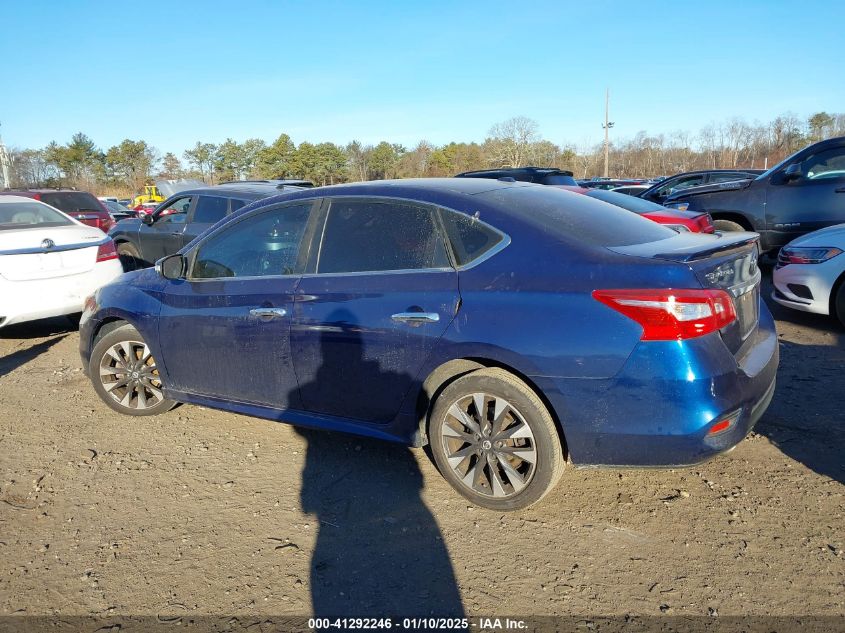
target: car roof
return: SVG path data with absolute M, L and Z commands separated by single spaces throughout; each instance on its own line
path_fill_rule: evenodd
M 10 194 L 5 194 L 0 197 L 0 203 L 30 202 L 33 202 L 33 198 L 26 196 L 21 196 Z
M 252 182 L 242 182 L 240 183 L 227 183 L 219 185 L 188 189 L 173 194 L 170 198 L 188 195 L 206 195 L 229 198 L 239 198 L 256 199 L 268 197 L 288 191 L 297 191 L 306 190 L 306 188 L 292 185 L 284 185 L 281 189 L 278 185 Z
M 501 173 L 505 174 L 512 173 L 519 173 L 541 175 L 557 174 L 574 175 L 571 171 L 550 167 L 542 167 L 527 166 L 523 167 L 505 167 L 480 170 L 467 171 L 456 174 L 456 177 L 462 177 L 483 176 L 486 174 L 493 175 Z

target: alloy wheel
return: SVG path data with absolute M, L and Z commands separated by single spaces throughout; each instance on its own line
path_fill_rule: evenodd
M 143 410 L 154 406 L 165 400 L 161 389 L 162 385 L 156 364 L 147 345 L 140 341 L 129 340 L 117 343 L 108 348 L 102 356 L 99 366 L 99 379 L 106 393 L 120 406 L 135 410 Z
M 533 432 L 517 409 L 503 398 L 485 393 L 473 393 L 458 400 L 448 408 L 444 422 L 441 427 L 441 441 L 448 463 L 463 485 L 473 492 L 481 495 L 504 499 L 516 495 L 529 484 L 535 473 L 537 461 L 537 445 Z

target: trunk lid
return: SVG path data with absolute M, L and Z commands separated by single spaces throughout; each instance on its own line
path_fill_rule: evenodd
M 758 266 L 759 248 L 759 234 L 742 233 L 705 234 L 682 234 L 665 240 L 629 246 L 610 248 L 616 253 L 671 261 L 688 265 L 704 288 L 723 289 L 731 295 L 737 315 L 736 321 L 719 331 L 723 340 L 735 357 L 742 355 L 744 345 L 756 329 L 759 319 L 761 273 Z
M 23 281 L 66 276 L 78 274 L 91 270 L 96 263 L 97 248 L 106 239 L 101 231 L 92 228 L 76 225 L 67 226 L 0 231 L 0 276 L 11 281 Z

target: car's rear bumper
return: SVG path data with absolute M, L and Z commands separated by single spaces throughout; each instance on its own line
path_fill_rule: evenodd
M 761 300 L 759 325 L 741 358 L 734 358 L 717 333 L 683 342 L 645 342 L 638 345 L 619 374 L 607 380 L 563 379 L 537 379 L 550 401 L 560 421 L 571 460 L 578 466 L 670 467 L 696 464 L 733 447 L 745 437 L 765 411 L 773 397 L 779 356 L 777 336 L 773 318 Z M 738 418 L 728 429 L 717 434 L 709 433 L 714 424 L 737 412 Z
M 52 278 L 18 281 L 10 281 L 0 277 L 0 327 L 33 320 L 82 312 L 84 300 L 97 289 L 118 277 L 123 271 L 118 259 L 97 263 L 91 270 L 79 274 Z

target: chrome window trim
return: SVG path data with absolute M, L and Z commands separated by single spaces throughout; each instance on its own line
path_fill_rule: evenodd
M 369 274 L 401 273 L 406 274 L 410 272 L 428 272 L 448 270 L 459 271 L 466 271 L 482 263 L 502 251 L 512 242 L 508 234 L 470 214 L 437 203 L 402 197 L 383 195 L 353 195 L 338 196 L 334 198 L 327 196 L 323 199 L 329 203 L 329 207 L 326 211 L 320 237 L 318 251 L 314 273 L 303 274 L 302 277 L 332 276 L 345 276 Z M 487 227 L 502 238 L 496 245 L 478 257 L 461 266 L 451 266 L 447 268 L 401 269 L 377 271 L 361 271 L 338 273 L 319 273 L 319 262 L 321 257 L 324 237 L 331 205 L 334 200 L 355 199 L 371 199 L 380 201 L 398 201 L 410 203 L 464 216 Z M 452 245 L 448 233 L 439 218 L 435 217 L 436 224 L 441 230 L 446 241 L 447 255 L 452 258 Z

